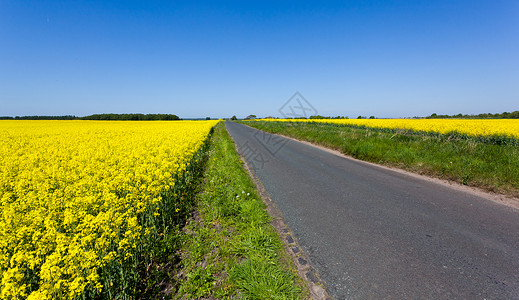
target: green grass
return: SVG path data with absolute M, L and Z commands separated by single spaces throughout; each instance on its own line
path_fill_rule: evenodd
M 270 219 L 251 179 L 243 167 L 234 145 L 226 131 L 224 124 L 220 123 L 215 130 L 210 147 L 206 169 L 200 191 L 195 200 L 194 216 L 185 227 L 180 254 L 181 258 L 172 282 L 176 282 L 169 295 L 178 299 L 212 298 L 225 299 L 300 299 L 306 296 L 301 280 L 296 274 L 295 268 L 276 232 L 270 224 Z
M 513 196 L 519 196 L 519 147 L 512 145 L 499 145 L 467 139 L 444 136 L 435 136 L 404 131 L 385 132 L 368 128 L 359 128 L 329 124 L 252 121 L 242 123 L 272 133 L 280 134 L 307 141 L 333 149 L 362 160 L 405 169 L 417 173 L 454 181 L 467 185 Z

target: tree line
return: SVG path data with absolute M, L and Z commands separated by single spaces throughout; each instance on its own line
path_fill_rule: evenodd
M 6 116 L 0 116 L 0 119 L 27 120 L 132 120 L 139 121 L 162 120 L 181 120 L 177 115 L 171 114 L 93 114 L 88 116 L 83 117 L 79 117 L 71 115 L 57 116 L 18 116 L 14 117 Z
M 179 116 L 172 114 L 94 114 L 89 116 L 83 117 L 80 119 L 89 120 L 136 120 L 140 121 L 159 120 L 180 120 Z
M 71 120 L 78 119 L 78 117 L 70 115 L 58 116 L 40 116 L 34 115 L 36 116 L 17 116 L 13 117 L 7 116 L 1 116 L 0 119 L 4 119 L 27 120 Z
M 515 111 L 513 112 L 506 112 L 493 114 L 491 113 L 484 113 L 476 115 L 460 114 L 462 113 L 455 115 L 439 115 L 435 113 L 434 113 L 427 117 L 425 117 L 429 119 L 440 118 L 456 118 L 477 119 L 518 119 L 519 117 L 519 111 Z

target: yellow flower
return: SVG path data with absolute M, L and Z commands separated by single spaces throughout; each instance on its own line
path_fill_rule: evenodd
M 0 298 L 15 298 L 44 299 L 59 298 L 76 299 L 82 296 L 86 288 L 100 290 L 111 282 L 102 282 L 98 270 L 116 262 L 120 263 L 134 256 L 134 251 L 146 246 L 145 238 L 154 232 L 142 224 L 139 217 L 146 213 L 155 218 L 161 214 L 162 192 L 174 189 L 176 178 L 180 176 L 201 146 L 212 128 L 219 121 L 131 122 L 87 121 L 6 121 L 0 121 L 0 220 Z M 39 290 L 28 292 L 36 270 Z
M 519 139 L 519 119 L 260 119 L 263 121 L 301 122 L 329 123 L 334 124 L 362 126 L 383 129 L 395 129 L 410 130 L 426 132 L 432 132 L 444 134 L 459 133 L 470 136 L 504 136 Z

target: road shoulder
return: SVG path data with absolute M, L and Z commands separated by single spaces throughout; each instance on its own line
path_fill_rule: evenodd
M 267 211 L 272 219 L 271 224 L 277 232 L 284 245 L 286 251 L 291 257 L 297 269 L 298 274 L 306 283 L 310 295 L 310 299 L 318 300 L 331 299 L 324 287 L 325 286 L 315 268 L 310 265 L 307 255 L 302 249 L 290 229 L 285 223 L 282 212 L 281 212 L 273 201 L 263 185 L 256 175 L 253 169 L 248 163 L 246 159 L 242 156 L 238 145 L 230 134 L 237 152 L 240 156 L 244 168 L 248 173 L 255 185 L 263 203 L 267 206 Z

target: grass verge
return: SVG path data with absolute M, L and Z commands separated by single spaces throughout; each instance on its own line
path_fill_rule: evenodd
M 233 142 L 226 131 L 224 123 L 220 123 L 215 130 L 210 147 L 206 169 L 200 191 L 196 197 L 194 216 L 184 228 L 184 235 L 180 252 L 179 270 L 174 281 L 176 285 L 170 295 L 177 299 L 223 299 L 227 298 L 264 299 L 304 299 L 305 293 L 301 280 L 297 275 L 291 259 L 285 251 L 282 243 L 270 223 L 270 219 L 251 179 L 243 168 L 240 158 L 236 152 Z
M 497 145 L 465 139 L 442 136 L 434 136 L 406 131 L 384 132 L 379 130 L 367 128 L 359 128 L 329 124 L 293 122 L 279 122 L 250 121 L 242 123 L 272 133 L 284 135 L 324 146 L 341 152 L 359 159 L 389 166 L 396 167 L 417 173 L 449 180 L 495 192 L 517 197 L 519 196 L 519 147 L 511 145 Z

